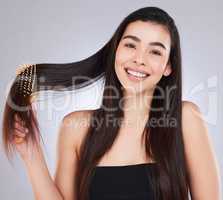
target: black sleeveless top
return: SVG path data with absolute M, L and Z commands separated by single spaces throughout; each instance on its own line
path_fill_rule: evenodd
M 151 186 L 151 182 L 148 175 L 149 173 L 155 165 L 155 163 L 143 163 L 139 164 L 120 166 L 96 166 L 95 168 L 94 175 L 91 181 L 89 189 L 90 195 L 90 200 L 154 200 L 153 193 Z

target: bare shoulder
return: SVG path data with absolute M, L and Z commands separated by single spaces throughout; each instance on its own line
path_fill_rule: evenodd
M 182 123 L 183 135 L 185 139 L 190 140 L 196 139 L 198 137 L 201 139 L 206 139 L 204 138 L 208 137 L 208 132 L 206 124 L 204 118 L 200 109 L 199 106 L 194 103 L 190 101 L 183 101 L 182 104 Z
M 208 134 L 207 127 L 204 117 L 198 105 L 190 101 L 183 101 L 182 104 L 182 124 L 183 132 L 184 136 L 190 135 L 191 138 L 192 134 L 191 136 L 192 133 L 194 138 L 195 137 L 194 133 L 196 133 L 196 136 L 205 137 L 207 137 L 204 135 Z
M 186 113 L 188 114 L 190 112 L 199 112 L 196 114 L 200 113 L 200 109 L 198 105 L 193 102 L 189 101 L 182 101 L 182 110 L 183 114 L 187 114 Z
M 80 145 L 85 135 L 86 134 L 90 124 L 90 120 L 92 115 L 94 111 L 92 110 L 83 110 L 79 111 L 75 111 L 66 115 L 63 119 L 62 122 L 61 127 L 63 134 L 63 136 L 68 142 L 72 143 L 73 147 L 78 151 Z
M 89 120 L 94 111 L 92 110 L 82 110 L 80 111 L 75 111 L 68 114 L 64 116 L 63 121 L 64 124 L 69 125 L 70 123 L 79 121 L 83 120 L 87 120 L 87 119 Z

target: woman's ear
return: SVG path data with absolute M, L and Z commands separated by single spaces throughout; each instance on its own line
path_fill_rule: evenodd
M 163 74 L 165 76 L 169 76 L 171 74 L 172 70 L 172 68 L 170 62 L 168 62 L 168 64 L 166 66 L 165 70 Z

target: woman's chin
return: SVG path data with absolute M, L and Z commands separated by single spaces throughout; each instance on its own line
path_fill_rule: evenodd
M 124 90 L 125 94 L 130 95 L 137 95 L 144 94 L 146 90 L 142 88 L 136 87 L 130 87 L 132 88 L 128 87 L 124 87 Z

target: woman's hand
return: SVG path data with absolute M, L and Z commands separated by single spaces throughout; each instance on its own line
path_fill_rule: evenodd
M 15 146 L 17 151 L 24 160 L 30 161 L 34 158 L 39 154 L 41 153 L 40 145 L 38 144 L 33 144 L 28 136 L 29 132 L 28 128 L 26 127 L 24 122 L 17 116 L 19 115 L 15 115 L 14 129 L 13 132 L 12 142 Z

